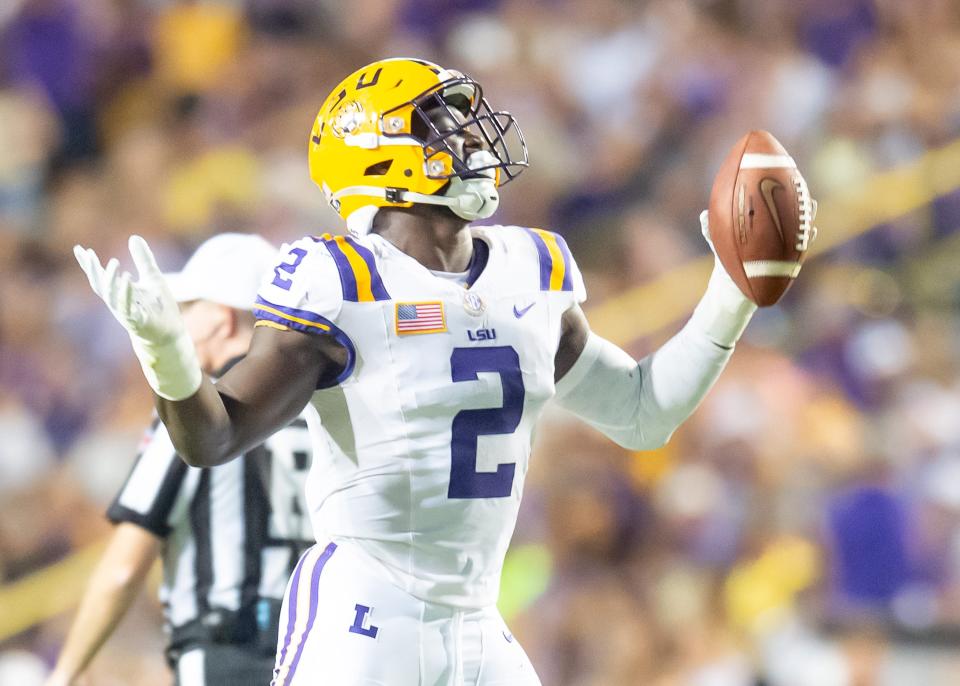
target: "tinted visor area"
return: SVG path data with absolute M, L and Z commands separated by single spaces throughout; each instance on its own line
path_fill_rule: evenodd
M 528 151 L 522 133 L 513 115 L 504 111 L 494 111 L 483 96 L 480 85 L 466 76 L 447 80 L 409 101 L 382 114 L 385 120 L 391 112 L 412 105 L 412 135 L 419 140 L 424 150 L 427 176 L 433 179 L 446 179 L 455 176 L 470 178 L 485 176 L 497 176 L 499 186 L 507 183 L 518 175 L 528 164 Z M 490 162 L 472 169 L 467 166 L 467 158 L 479 149 L 491 153 Z M 447 153 L 453 160 L 453 171 L 432 169 L 431 160 L 440 153 Z M 387 136 L 396 134 L 383 133 Z

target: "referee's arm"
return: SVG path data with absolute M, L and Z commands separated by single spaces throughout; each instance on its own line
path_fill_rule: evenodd
M 54 670 L 47 682 L 47 686 L 66 686 L 74 683 L 86 669 L 94 656 L 113 631 L 143 586 L 147 574 L 160 553 L 161 541 L 155 534 L 135 524 L 121 521 L 116 527 L 108 544 L 106 551 L 89 582 Z

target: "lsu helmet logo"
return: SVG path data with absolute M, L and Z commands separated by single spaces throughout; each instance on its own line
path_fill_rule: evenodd
M 331 122 L 331 132 L 340 139 L 357 131 L 365 121 L 363 105 L 354 99 L 343 104 L 336 113 Z

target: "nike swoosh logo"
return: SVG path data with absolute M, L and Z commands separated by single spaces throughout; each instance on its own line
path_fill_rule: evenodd
M 502 634 L 507 642 L 508 642 L 512 643 L 514 639 L 513 635 L 503 630 Z
M 522 309 L 518 310 L 516 305 L 513 306 L 513 312 L 516 318 L 521 318 L 537 303 L 533 302 L 527 306 Z
M 773 178 L 766 177 L 761 180 L 759 185 L 763 198 L 772 217 L 779 234 L 782 242 L 785 240 L 781 223 L 773 196 L 773 192 L 778 188 L 784 188 L 781 184 Z

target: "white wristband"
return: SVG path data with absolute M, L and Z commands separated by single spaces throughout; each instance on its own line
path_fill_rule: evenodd
M 199 389 L 203 376 L 194 345 L 185 330 L 172 339 L 159 345 L 131 333 L 132 344 L 148 383 L 157 395 L 171 401 L 183 400 L 193 395 Z
M 716 261 L 704 294 L 691 316 L 690 323 L 699 328 L 711 340 L 718 345 L 728 348 L 733 347 L 742 334 L 758 306 L 744 296 L 732 279 L 727 275 L 719 261 Z

